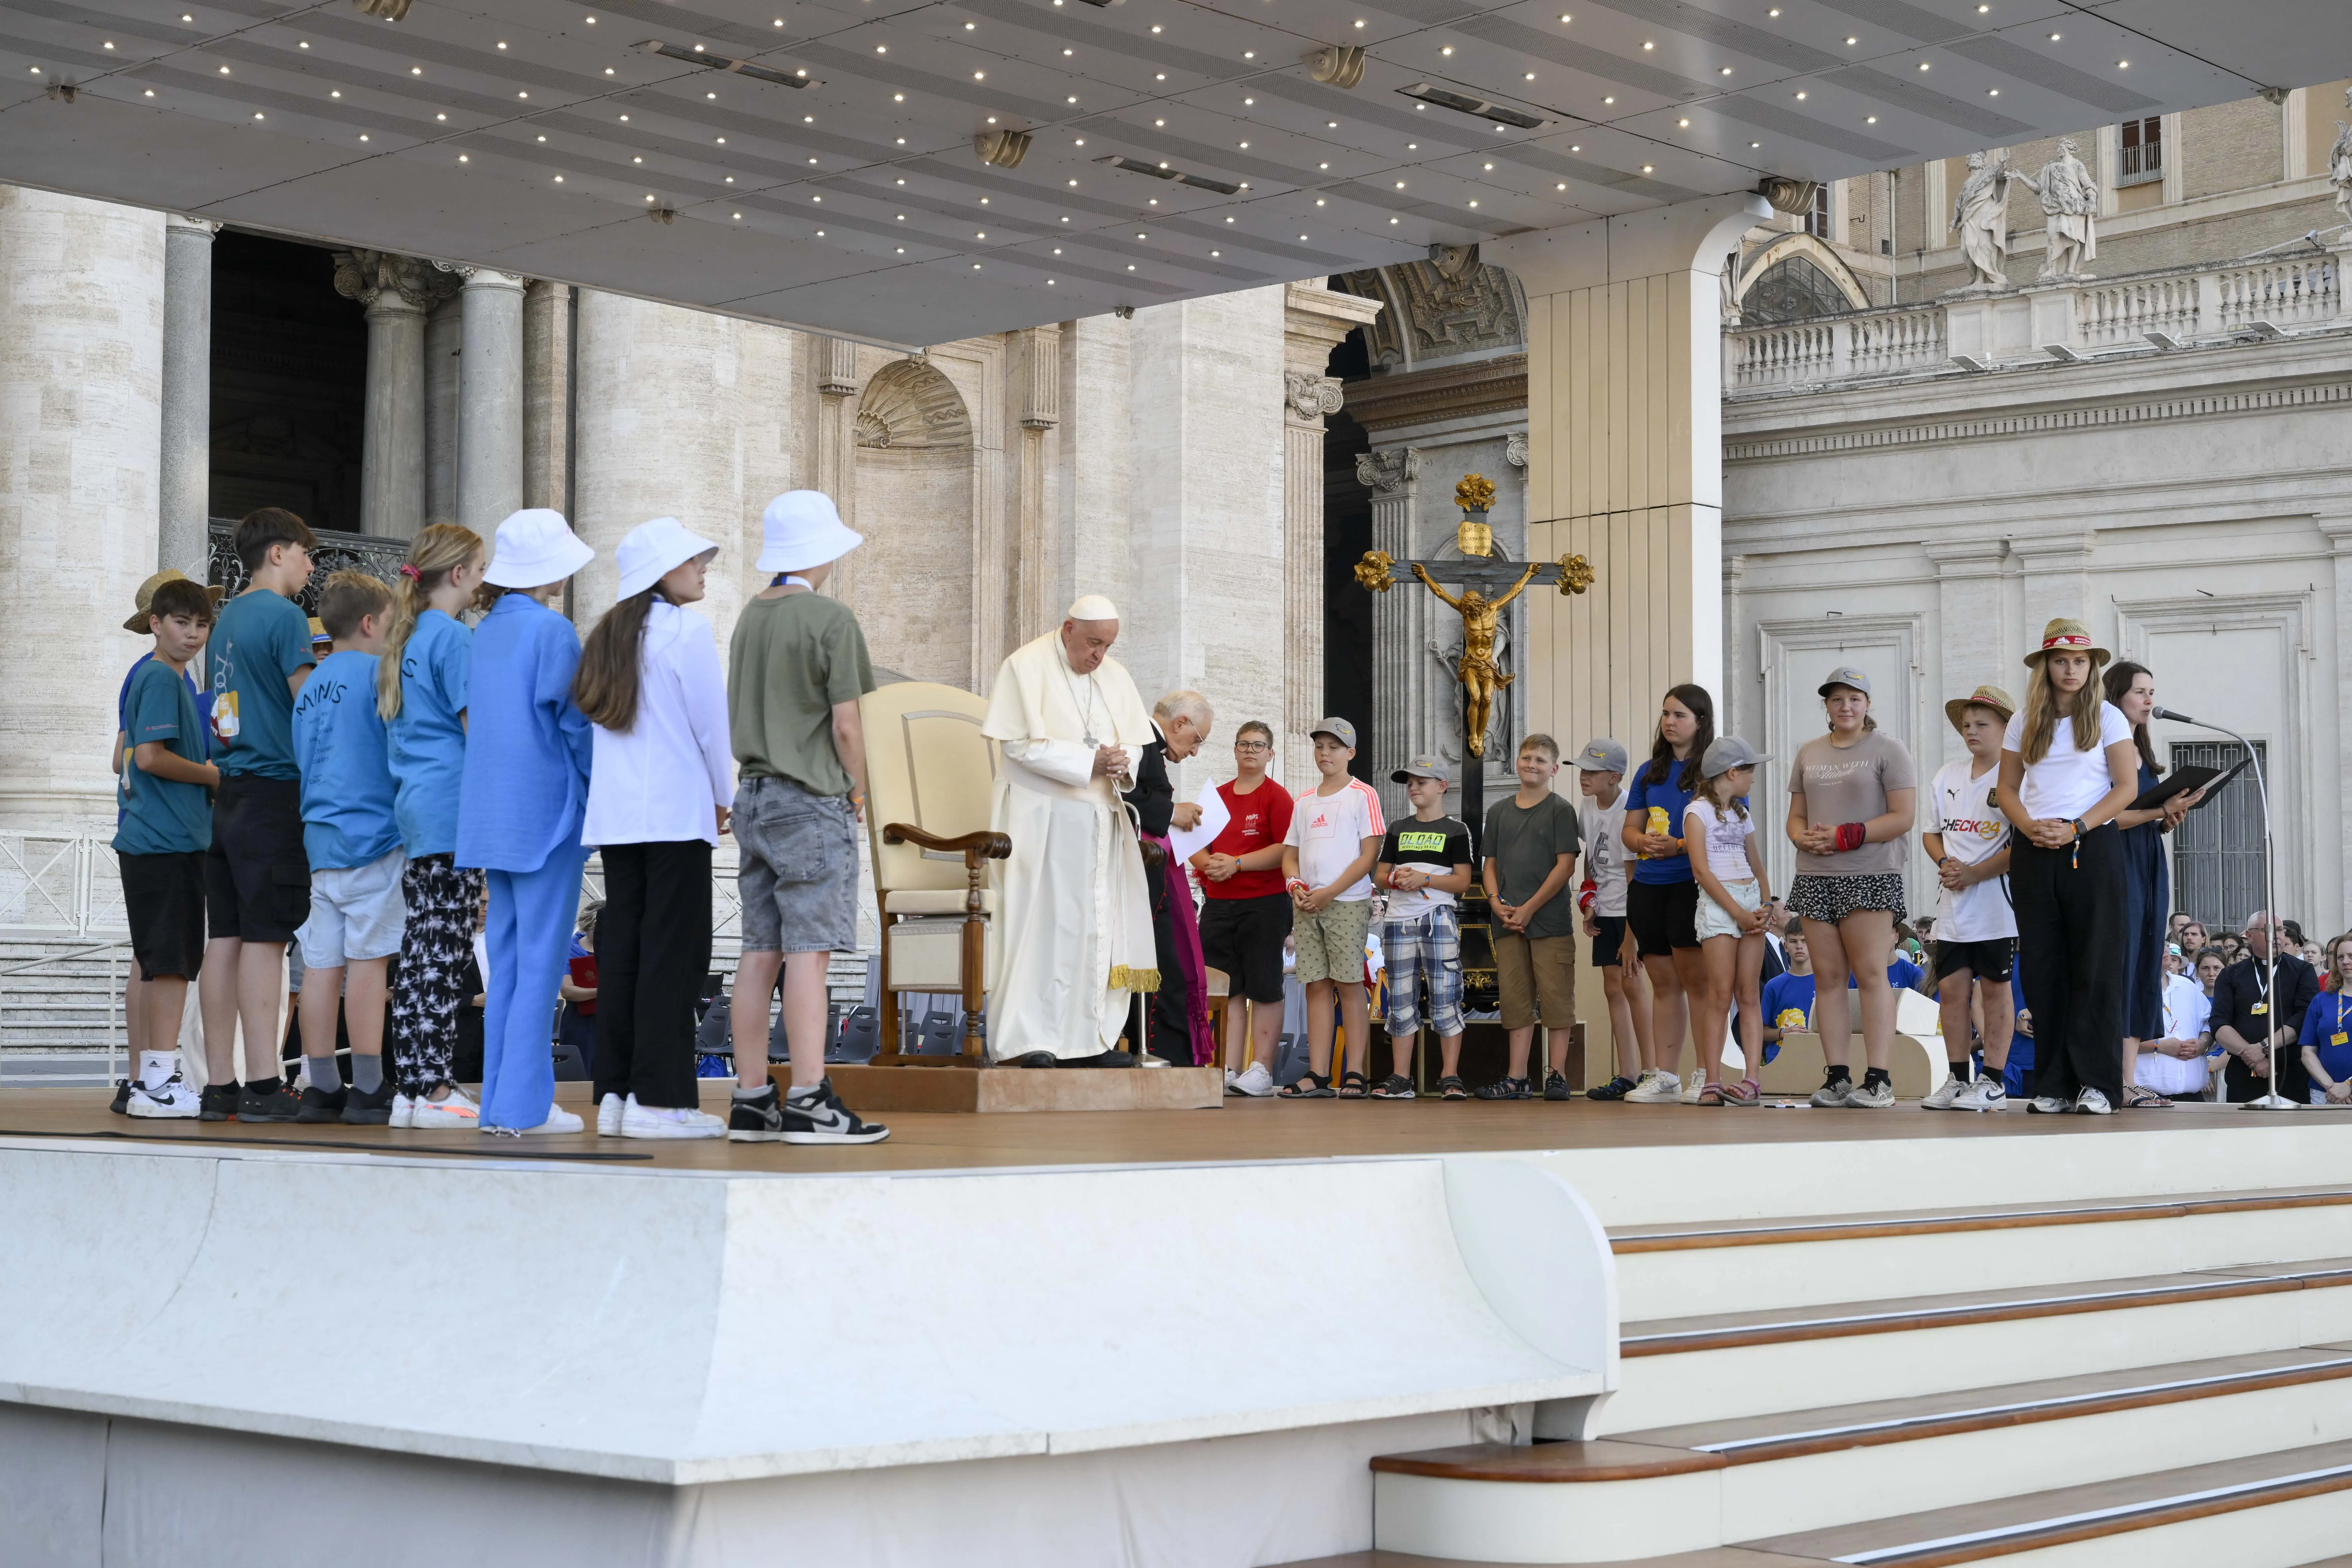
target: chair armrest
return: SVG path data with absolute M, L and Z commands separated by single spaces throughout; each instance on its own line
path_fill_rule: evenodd
M 990 830 L 983 830 L 949 837 L 933 835 L 909 824 L 893 823 L 883 826 L 882 836 L 885 844 L 910 843 L 920 848 L 937 852 L 964 855 L 969 861 L 975 852 L 983 858 L 1007 859 L 1013 849 L 1009 836 Z

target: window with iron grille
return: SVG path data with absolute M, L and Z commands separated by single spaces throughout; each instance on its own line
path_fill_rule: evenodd
M 2241 930 L 2246 918 L 2263 906 L 2263 830 L 2260 795 L 2251 769 L 2189 813 L 2171 836 L 2174 910 L 2188 911 L 2211 931 Z M 2245 749 L 2235 742 L 2173 742 L 2168 749 L 2169 765 L 2210 767 L 2226 771 L 2244 758 Z M 2270 764 L 2266 748 L 2258 743 L 2255 757 L 2266 773 Z
M 2160 116 L 2123 122 L 2119 132 L 2119 163 L 2116 185 L 2120 186 L 2151 182 L 2162 179 L 2164 149 Z
M 1805 215 L 1803 231 L 1818 238 L 1830 239 L 1830 185 L 1826 181 L 1817 185 L 1811 209 Z

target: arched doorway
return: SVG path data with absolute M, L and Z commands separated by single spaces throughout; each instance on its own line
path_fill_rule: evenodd
M 867 381 L 855 415 L 856 486 L 859 526 L 867 538 L 858 565 L 858 599 L 874 661 L 907 676 L 974 689 L 972 586 L 975 566 L 972 537 L 974 456 L 971 416 L 960 395 L 943 374 L 922 357 L 908 357 L 887 364 Z

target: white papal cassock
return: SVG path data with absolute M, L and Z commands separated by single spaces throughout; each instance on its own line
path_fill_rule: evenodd
M 1026 644 L 1006 658 L 996 676 L 983 732 L 1001 743 L 1003 761 L 992 824 L 1012 838 L 1012 856 L 997 865 L 998 909 L 992 926 L 988 1045 L 996 1060 L 1042 1049 L 1066 1058 L 1096 1055 L 1115 1046 L 1128 1017 L 1130 991 L 1156 991 L 1159 981 L 1148 890 L 1137 836 L 1111 782 L 1092 773 L 1097 745 L 1118 745 L 1136 758 L 1155 732 L 1129 672 L 1108 656 L 1087 675 L 1071 668 L 1057 628 Z

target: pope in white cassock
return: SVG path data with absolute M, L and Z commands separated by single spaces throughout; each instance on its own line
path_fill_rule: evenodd
M 1159 980 L 1147 881 L 1138 838 L 1117 790 L 1156 732 L 1127 669 L 1107 655 L 1118 632 L 1118 611 L 1105 597 L 1089 594 L 1073 604 L 1063 625 L 1010 654 L 996 677 L 982 732 L 1000 743 L 1003 761 L 992 826 L 1012 838 L 1012 856 L 1000 865 L 989 1022 L 990 1050 L 995 1060 L 1030 1066 L 1131 1065 L 1133 1057 L 1113 1051 L 1128 1017 L 1131 992 L 1156 991 Z

